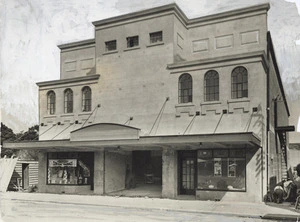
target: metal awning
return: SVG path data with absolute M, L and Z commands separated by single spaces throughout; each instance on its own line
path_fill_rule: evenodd
M 182 135 L 143 136 L 136 139 L 126 139 L 104 140 L 77 141 L 63 140 L 57 140 L 35 141 L 11 143 L 9 142 L 4 142 L 3 147 L 13 149 L 32 149 L 44 151 L 89 151 L 112 150 L 122 150 L 126 151 L 137 150 L 153 150 L 157 149 L 160 150 L 164 148 L 178 149 L 208 149 L 215 148 L 219 149 L 244 148 L 257 148 L 261 147 L 261 139 L 251 132 L 243 133 L 208 134 Z

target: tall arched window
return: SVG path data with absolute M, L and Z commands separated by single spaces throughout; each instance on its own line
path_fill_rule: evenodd
M 219 73 L 213 70 L 209 70 L 205 75 L 204 80 L 204 93 L 205 101 L 218 101 L 219 99 Z
M 185 103 L 192 102 L 192 78 L 190 74 L 184 73 L 186 74 L 182 74 L 179 78 L 179 87 L 178 85 L 179 93 L 178 92 L 179 99 L 179 103 Z
M 248 74 L 246 68 L 239 66 L 240 67 L 236 67 L 232 72 L 232 77 L 231 75 L 232 83 L 232 99 L 234 99 L 248 97 Z
M 47 94 L 47 110 L 50 115 L 56 114 L 55 113 L 56 97 L 54 91 L 49 91 Z
M 84 112 L 91 111 L 91 91 L 90 87 L 86 86 L 82 88 L 82 111 Z
M 64 92 L 64 112 L 67 113 L 72 113 L 73 111 L 73 91 L 70 89 L 66 89 Z

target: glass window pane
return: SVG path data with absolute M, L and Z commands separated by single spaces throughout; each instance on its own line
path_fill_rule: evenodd
M 197 166 L 197 188 L 205 190 L 222 190 L 226 191 L 230 190 L 241 191 L 245 191 L 246 187 L 245 180 L 246 164 L 245 157 L 221 157 L 223 158 L 212 156 L 210 155 L 212 150 L 205 150 L 203 151 L 198 151 Z M 230 150 L 230 156 L 245 156 L 244 150 Z M 225 156 L 225 153 L 229 153 L 229 150 L 225 150 L 223 155 Z

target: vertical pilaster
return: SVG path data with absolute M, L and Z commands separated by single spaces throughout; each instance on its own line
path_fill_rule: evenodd
M 94 193 L 97 194 L 103 194 L 105 189 L 104 181 L 105 179 L 105 155 L 104 151 L 96 151 L 94 154 Z
M 48 175 L 47 170 L 47 153 L 45 152 L 39 152 L 38 155 L 38 160 L 39 164 L 38 169 L 38 191 L 42 193 L 45 192 L 46 192 L 46 188 L 47 176 Z
M 162 174 L 163 172 L 162 179 L 162 197 L 167 198 L 175 198 L 177 195 L 178 175 L 177 168 L 178 160 L 177 155 L 177 151 L 169 148 L 164 148 L 162 154 Z

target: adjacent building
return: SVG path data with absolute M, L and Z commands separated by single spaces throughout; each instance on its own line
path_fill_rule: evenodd
M 288 164 L 288 131 L 292 131 L 294 127 L 288 125 L 289 111 L 276 59 L 271 37 L 267 25 L 267 16 L 269 4 L 258 5 L 193 19 L 189 19 L 175 3 L 93 22 L 96 38 L 87 40 L 60 45 L 61 76 L 59 80 L 39 82 L 39 105 L 40 137 L 38 142 L 6 143 L 6 148 L 39 149 L 39 173 L 38 188 L 40 192 L 63 193 L 82 193 L 107 194 L 128 188 L 130 181 L 138 185 L 140 181 L 160 187 L 162 198 L 177 198 L 182 195 L 190 195 L 201 200 L 218 200 L 261 201 L 264 194 L 278 181 L 285 177 Z

